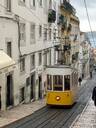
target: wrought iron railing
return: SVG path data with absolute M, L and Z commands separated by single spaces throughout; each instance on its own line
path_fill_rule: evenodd
M 68 2 L 64 0 L 63 1 L 63 3 L 61 3 L 61 7 L 62 7 L 68 11 L 69 12 L 73 14 L 77 13 L 76 12 L 75 8 Z
M 52 9 L 49 9 L 48 14 L 48 22 L 50 23 L 54 23 L 56 19 L 56 11 Z

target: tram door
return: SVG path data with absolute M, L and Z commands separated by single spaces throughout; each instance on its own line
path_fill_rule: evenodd
M 39 79 L 39 86 L 38 95 L 39 99 L 42 99 L 42 78 L 40 74 Z

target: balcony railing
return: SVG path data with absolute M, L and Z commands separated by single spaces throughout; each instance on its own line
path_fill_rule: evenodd
M 66 51 L 71 49 L 71 44 L 67 44 L 63 46 L 63 50 Z
M 78 56 L 79 52 L 76 52 L 76 53 L 72 55 L 72 62 L 77 61 L 78 60 Z
M 55 50 L 58 51 L 67 51 L 71 49 L 71 44 L 64 44 L 63 49 L 58 45 L 59 46 L 55 46 Z
M 59 15 L 58 13 L 58 24 L 60 25 L 64 23 L 65 19 L 65 17 L 63 15 Z
M 61 3 L 61 7 L 68 11 L 69 12 L 73 14 L 77 13 L 76 12 L 76 11 L 72 5 L 68 2 L 64 0 L 63 1 L 63 3 Z
M 49 9 L 48 14 L 48 22 L 50 23 L 54 23 L 56 20 L 56 11 L 52 9 Z

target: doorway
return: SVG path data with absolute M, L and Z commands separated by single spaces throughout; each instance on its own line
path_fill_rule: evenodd
M 6 105 L 7 107 L 12 106 L 13 106 L 13 85 L 12 74 L 9 74 L 7 77 L 7 81 L 6 94 Z
M 31 93 L 30 94 L 31 100 L 35 100 L 35 73 L 34 73 L 32 74 L 31 75 Z
M 41 99 L 42 99 L 42 76 L 41 75 L 38 77 L 39 81 L 39 85 L 38 94 L 38 98 Z

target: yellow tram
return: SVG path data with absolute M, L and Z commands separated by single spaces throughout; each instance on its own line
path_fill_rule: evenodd
M 53 65 L 55 66 L 51 66 L 47 67 L 46 71 L 47 77 L 47 102 L 46 100 L 47 105 L 66 105 L 70 106 L 74 104 L 75 103 L 77 98 L 78 84 L 78 73 L 76 69 L 69 67 L 71 66 L 59 65 Z

